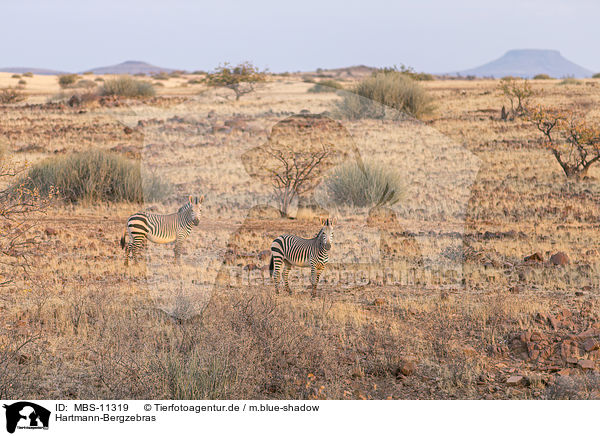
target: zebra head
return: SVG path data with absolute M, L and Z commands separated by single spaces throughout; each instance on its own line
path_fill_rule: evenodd
M 204 199 L 204 195 L 199 197 L 190 195 L 188 204 L 191 216 L 192 223 L 197 226 L 199 223 L 199 218 L 201 209 L 201 205 Z
M 320 219 L 323 226 L 320 233 L 322 238 L 320 242 L 322 247 L 326 250 L 330 250 L 333 237 L 333 228 L 334 220 L 330 218 L 324 219 L 326 220 Z

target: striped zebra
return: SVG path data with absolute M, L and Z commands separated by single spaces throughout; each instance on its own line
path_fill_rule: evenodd
M 291 235 L 282 235 L 275 239 L 271 245 L 270 272 L 274 280 L 276 293 L 280 293 L 278 287 L 281 274 L 285 289 L 291 294 L 288 281 L 288 275 L 292 266 L 307 267 L 311 267 L 311 282 L 312 288 L 311 295 L 316 297 L 316 288 L 321 274 L 329 259 L 329 253 L 333 237 L 333 220 L 328 218 L 325 220 L 321 220 L 322 228 L 314 238 L 310 239 L 306 239 Z
M 134 214 L 129 217 L 126 228 L 120 241 L 121 248 L 125 249 L 125 265 L 128 265 L 130 252 L 135 263 L 137 263 L 137 255 L 141 248 L 145 247 L 146 240 L 156 243 L 162 244 L 175 242 L 174 250 L 175 256 L 175 261 L 179 260 L 182 242 L 189 236 L 193 225 L 199 225 L 200 206 L 204 199 L 204 194 L 200 197 L 196 197 L 190 196 L 188 202 L 181 207 L 177 213 L 163 215 L 144 212 Z M 127 233 L 129 236 L 129 243 L 126 242 Z

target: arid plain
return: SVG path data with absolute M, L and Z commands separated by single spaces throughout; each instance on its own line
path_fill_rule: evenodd
M 159 204 L 54 204 L 40 220 L 31 236 L 38 238 L 27 272 L 13 271 L 12 283 L 0 290 L 0 398 L 361 399 L 520 399 L 597 398 L 600 394 L 600 260 L 599 237 L 600 170 L 594 166 L 582 181 L 568 181 L 535 127 L 523 118 L 501 121 L 501 107 L 509 104 L 494 80 L 437 80 L 420 82 L 433 99 L 434 111 L 422 120 L 338 120 L 361 158 L 384 162 L 402 173 L 406 186 L 401 202 L 381 213 L 321 203 L 319 211 L 309 213 L 294 209 L 291 219 L 277 216 L 271 187 L 252 178 L 244 167 L 243 154 L 268 142 L 272 127 L 293 114 L 333 112 L 338 93 L 312 93 L 304 75 L 272 75 L 256 91 L 235 101 L 228 89 L 207 89 L 188 74 L 162 81 L 156 96 L 146 100 L 106 99 L 74 106 L 53 96 L 61 92 L 55 75 L 26 78 L 24 102 L 0 106 L 0 141 L 15 162 L 33 164 L 49 157 L 95 148 L 121 153 L 173 186 L 171 194 Z M 150 246 L 148 260 L 126 269 L 119 243 L 128 215 L 147 207 L 162 213 L 174 212 L 191 193 L 207 195 L 199 225 L 185 242 L 182 263 L 173 266 L 171 246 Z M 267 272 L 270 241 L 283 232 L 311 238 L 319 229 L 318 216 L 323 213 L 338 217 L 330 267 L 324 271 L 317 298 L 310 298 L 307 271 L 294 270 L 290 280 L 294 295 L 275 294 Z M 533 103 L 583 112 L 588 121 L 600 123 L 600 79 L 563 83 L 559 80 L 532 81 Z M 10 74 L 0 72 L 0 88 L 17 84 Z M 335 78 L 348 90 L 357 79 L 346 75 Z M 560 251 L 568 259 L 550 261 Z

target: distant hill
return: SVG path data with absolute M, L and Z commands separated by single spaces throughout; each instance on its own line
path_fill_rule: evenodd
M 126 61 L 116 65 L 100 67 L 84 70 L 87 72 L 91 71 L 95 74 L 137 74 L 141 73 L 146 74 L 151 74 L 163 72 L 169 73 L 175 70 L 156 66 L 141 61 Z
M 29 72 L 39 75 L 56 75 L 67 74 L 66 72 L 62 71 L 47 69 L 40 68 L 22 67 L 6 67 L 4 68 L 0 68 L 0 72 L 4 72 L 17 73 L 21 74 Z
M 573 77 L 582 78 L 591 76 L 593 72 L 570 61 L 565 58 L 556 50 L 530 49 L 522 49 L 520 50 L 510 50 L 500 58 L 478 67 L 458 72 L 462 76 L 492 77 L 499 78 L 506 76 L 514 76 L 526 78 L 531 78 L 538 74 L 547 74 L 553 78 Z

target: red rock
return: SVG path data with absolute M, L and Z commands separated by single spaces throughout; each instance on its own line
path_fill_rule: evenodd
M 535 331 L 537 332 L 532 332 L 530 336 L 531 340 L 536 342 L 541 341 L 546 339 L 546 337 L 543 333 L 539 332 Z
M 538 252 L 536 252 L 524 258 L 524 262 L 542 262 L 543 260 L 542 254 Z
M 578 338 L 589 338 L 597 336 L 599 332 L 595 329 L 594 328 L 590 328 L 582 332 L 578 335 Z
M 568 256 L 563 252 L 557 252 L 550 257 L 550 262 L 554 265 L 559 265 L 563 266 L 569 264 L 570 260 Z
M 523 383 L 525 379 L 524 376 L 518 375 L 513 375 L 508 378 L 506 382 L 509 385 L 514 386 L 519 385 Z
M 583 359 L 578 361 L 578 366 L 582 368 L 583 369 L 590 369 L 588 370 L 594 369 L 595 365 L 595 364 L 592 360 L 584 359 Z
M 399 369 L 401 373 L 405 376 L 409 376 L 413 374 L 416 370 L 416 364 L 412 361 L 407 361 L 403 363 L 402 363 Z
M 583 347 L 586 352 L 589 352 L 597 349 L 600 348 L 600 343 L 595 339 L 591 337 L 586 339 L 583 343 Z
M 55 229 L 51 227 L 47 227 L 45 230 L 46 235 L 51 236 L 57 235 L 58 233 L 59 232 Z
M 558 329 L 559 325 L 559 321 L 552 315 L 548 315 L 548 320 L 551 326 L 554 330 Z

